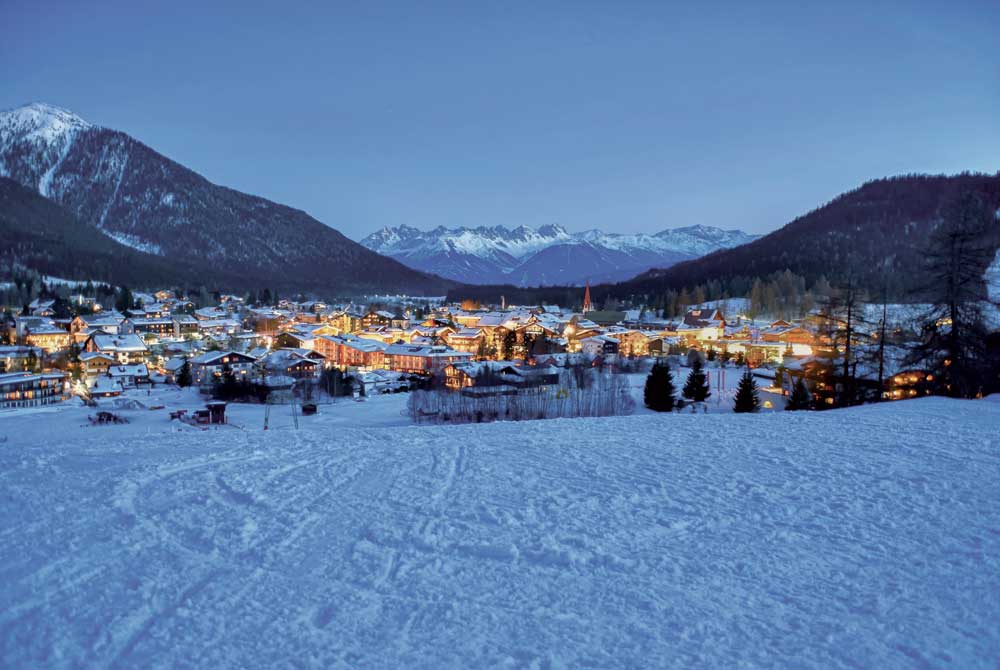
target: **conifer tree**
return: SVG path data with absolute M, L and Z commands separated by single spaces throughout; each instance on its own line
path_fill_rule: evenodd
M 809 409 L 810 405 L 810 395 L 801 376 L 795 383 L 788 401 L 785 407 L 786 411 L 796 411 Z
M 749 368 L 747 368 L 740 380 L 737 390 L 734 403 L 734 412 L 741 413 L 746 413 L 757 412 L 760 406 L 760 402 L 757 385 L 751 373 Z
M 684 386 L 682 393 L 683 397 L 694 402 L 704 402 L 711 395 L 708 383 L 707 375 L 704 371 L 700 357 L 696 357 L 693 362 L 692 367 Z
M 179 387 L 183 388 L 190 387 L 193 383 L 193 381 L 190 363 L 188 360 L 185 360 L 178 373 L 176 382 Z
M 656 363 L 646 378 L 644 390 L 644 403 L 649 409 L 659 412 L 667 412 L 672 411 L 675 405 L 675 387 L 672 373 L 668 365 L 661 363 Z
M 943 393 L 955 397 L 975 398 L 990 381 L 988 341 L 989 330 L 983 310 L 985 291 L 982 278 L 995 253 L 995 240 L 1000 233 L 992 210 L 978 195 L 969 193 L 961 197 L 947 208 L 942 225 L 935 230 L 925 254 L 924 274 L 927 284 L 921 288 L 921 297 L 931 305 L 924 317 L 924 340 L 910 351 L 908 362 L 933 370 Z

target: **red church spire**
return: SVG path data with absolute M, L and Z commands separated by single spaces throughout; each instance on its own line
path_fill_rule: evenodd
M 589 283 L 589 279 L 586 284 L 585 292 L 583 300 L 582 312 L 585 313 L 593 311 L 593 307 L 591 301 Z

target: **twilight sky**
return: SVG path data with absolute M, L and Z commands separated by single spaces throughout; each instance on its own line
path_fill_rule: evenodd
M 384 225 L 447 226 L 562 224 L 572 231 L 598 227 L 614 232 L 648 232 L 698 223 L 765 233 L 871 178 L 906 172 L 1000 171 L 1000 2 L 713 3 L 709 10 L 665 2 L 339 3 L 203 3 L 65 2 L 3 0 L 0 109 L 39 100 L 67 108 L 94 123 L 122 130 L 218 183 L 298 207 L 356 239 Z

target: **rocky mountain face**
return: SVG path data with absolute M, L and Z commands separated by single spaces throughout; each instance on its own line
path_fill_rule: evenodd
M 522 226 L 512 229 L 501 226 L 451 229 L 439 227 L 427 232 L 404 225 L 384 228 L 363 239 L 360 243 L 370 249 L 397 259 L 415 268 L 467 283 L 479 284 L 512 283 L 520 286 L 581 284 L 585 282 L 620 281 L 655 267 L 665 267 L 721 249 L 747 243 L 757 238 L 738 230 L 726 230 L 705 226 L 693 226 L 668 230 L 653 234 L 622 235 L 593 230 L 571 234 L 559 225 L 548 225 L 533 229 Z
M 441 294 L 451 283 L 415 270 L 361 246 L 302 211 L 212 183 L 191 170 L 167 158 L 125 133 L 93 125 L 65 110 L 37 103 L 0 113 L 0 176 L 8 177 L 52 200 L 93 231 L 134 249 L 203 268 L 207 278 L 221 274 L 237 278 L 248 287 L 267 286 L 338 293 L 365 291 L 406 291 L 412 293 Z

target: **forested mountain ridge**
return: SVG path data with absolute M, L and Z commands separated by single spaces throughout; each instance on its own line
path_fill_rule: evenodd
M 80 223 L 66 210 L 48 199 L 8 178 L 0 177 L 0 279 L 5 279 L 18 266 L 31 269 L 45 275 L 78 280 L 89 280 L 135 286 L 186 286 L 184 276 L 194 277 L 197 269 L 185 261 L 175 262 L 125 246 Z M 217 273 L 212 277 L 223 283 L 234 280 Z
M 883 286 L 898 299 L 907 297 L 920 284 L 922 261 L 932 231 L 941 221 L 945 208 L 964 193 L 975 192 L 995 211 L 1000 211 L 1000 173 L 995 175 L 963 174 L 952 176 L 908 175 L 871 181 L 794 220 L 781 228 L 746 245 L 717 252 L 661 270 L 653 270 L 617 286 L 616 293 L 646 293 L 693 286 L 714 281 L 726 283 L 738 278 L 764 277 L 787 270 L 804 277 L 809 284 L 823 277 L 835 284 L 851 275 L 860 284 L 874 290 Z

